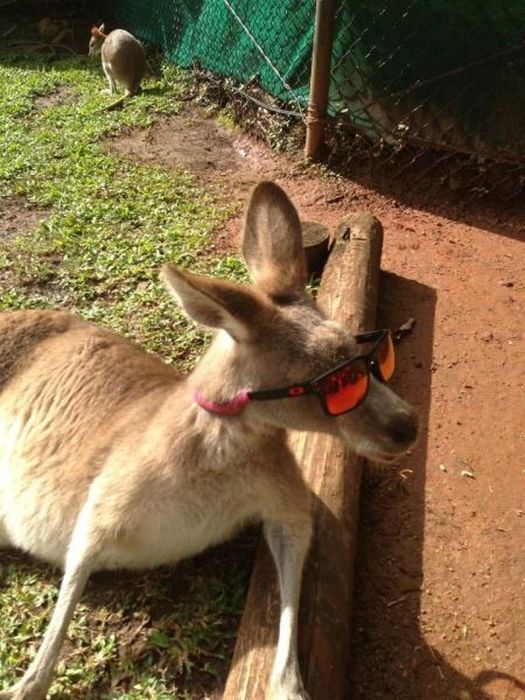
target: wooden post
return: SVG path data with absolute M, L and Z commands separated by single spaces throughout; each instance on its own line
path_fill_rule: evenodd
M 349 650 L 354 557 L 355 553 L 362 460 L 344 449 L 340 441 L 329 436 L 310 433 L 292 433 L 291 442 L 295 455 L 314 494 L 314 536 L 303 579 L 299 634 L 300 661 L 306 687 L 313 700 L 343 700 L 345 696 L 345 679 Z M 338 227 L 333 248 L 324 271 L 318 297 L 319 304 L 331 318 L 342 323 L 355 333 L 373 329 L 377 304 L 382 244 L 382 228 L 380 222 L 370 214 L 354 213 L 345 218 Z M 278 627 L 279 600 L 274 567 L 265 544 L 261 543 L 254 567 L 231 669 L 222 700 L 262 700 L 274 659 Z
M 323 143 L 324 127 L 328 102 L 333 38 L 333 29 L 335 13 L 335 0 L 316 0 L 316 10 L 309 97 L 307 116 L 307 126 L 305 150 L 306 157 L 314 159 L 319 157 L 321 148 Z

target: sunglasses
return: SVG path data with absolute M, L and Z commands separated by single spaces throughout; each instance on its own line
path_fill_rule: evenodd
M 391 332 L 386 329 L 357 335 L 355 339 L 359 344 L 374 343 L 369 352 L 345 361 L 310 381 L 282 388 L 249 392 L 249 400 L 267 400 L 283 398 L 292 398 L 308 395 L 315 395 L 319 400 L 325 415 L 337 416 L 355 409 L 364 401 L 368 393 L 371 374 L 381 381 L 386 382 L 392 377 L 395 367 L 395 352 Z

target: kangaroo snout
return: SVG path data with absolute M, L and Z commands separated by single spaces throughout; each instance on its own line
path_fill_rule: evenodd
M 391 417 L 386 427 L 390 438 L 395 444 L 401 448 L 408 449 L 414 445 L 417 439 L 419 422 L 417 413 L 414 411 L 404 411 L 398 413 Z

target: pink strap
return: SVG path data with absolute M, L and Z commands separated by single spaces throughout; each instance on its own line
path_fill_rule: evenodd
M 193 398 L 199 406 L 212 413 L 233 416 L 240 414 L 246 405 L 250 400 L 249 392 L 246 390 L 240 392 L 230 401 L 224 403 L 220 403 L 206 400 L 200 392 L 196 391 L 193 392 Z

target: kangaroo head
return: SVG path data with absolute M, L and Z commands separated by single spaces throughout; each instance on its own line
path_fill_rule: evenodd
M 375 459 L 389 460 L 409 449 L 416 442 L 417 420 L 414 410 L 382 382 L 370 374 L 367 396 L 357 408 L 338 416 L 326 415 L 317 395 L 249 401 L 251 393 L 307 382 L 363 352 L 354 338 L 341 324 L 329 320 L 305 292 L 307 275 L 300 223 L 296 210 L 284 192 L 274 183 L 262 182 L 253 191 L 246 215 L 243 245 L 243 252 L 254 284 L 250 287 L 220 280 L 198 277 L 169 265 L 163 267 L 163 279 L 188 315 L 198 322 L 219 330 L 205 356 L 190 378 L 191 385 L 205 399 L 200 403 L 206 408 L 223 405 L 232 406 L 243 419 L 292 429 L 318 431 L 338 435 L 355 451 Z
M 106 38 L 105 30 L 105 26 L 106 25 L 102 24 L 98 27 L 94 25 L 91 29 L 91 35 L 89 43 L 89 47 L 88 56 L 97 56 L 100 54 L 101 48 Z

